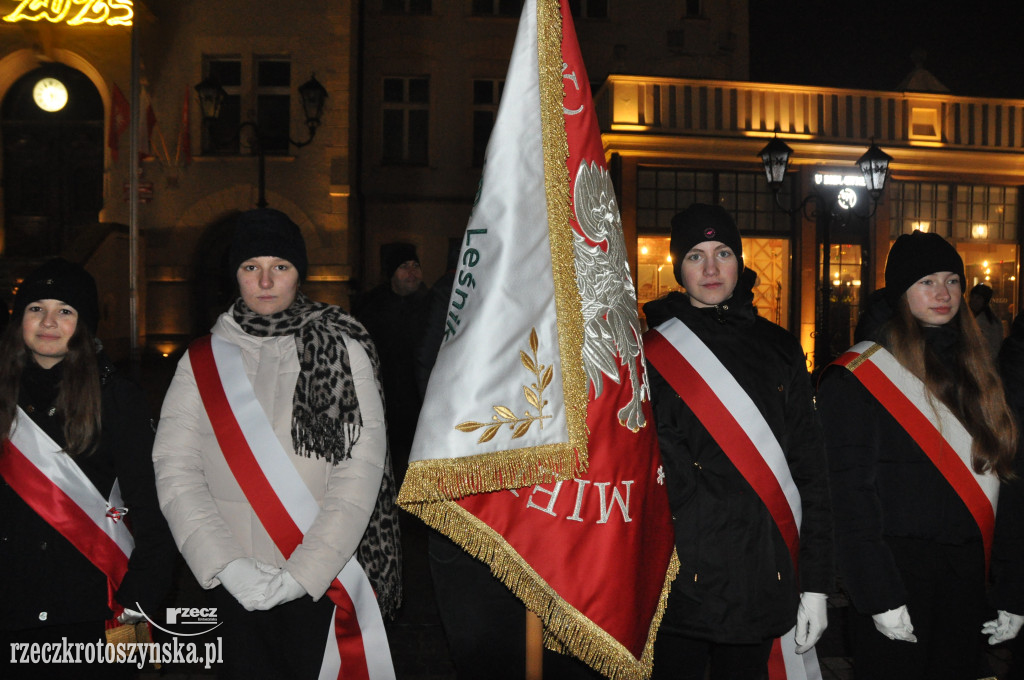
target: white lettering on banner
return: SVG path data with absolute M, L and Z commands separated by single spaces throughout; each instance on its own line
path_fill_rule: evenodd
M 608 524 L 617 505 L 624 522 L 628 523 L 632 521 L 629 510 L 631 498 L 631 490 L 634 480 L 627 480 L 614 485 L 610 482 L 594 482 L 593 486 L 598 490 L 600 508 L 599 517 L 595 524 Z M 554 517 L 559 516 L 555 507 L 565 482 L 557 481 L 551 489 L 539 484 L 535 486 L 527 499 L 525 508 L 538 510 Z M 591 482 L 577 478 L 573 480 L 576 484 L 576 495 L 573 512 L 563 518 L 572 521 L 583 522 L 582 512 L 586 489 Z M 547 499 L 539 503 L 533 500 L 539 494 L 547 495 Z M 625 499 L 621 492 L 619 485 L 625 489 Z M 610 500 L 608 492 L 608 486 L 612 487 Z
M 453 288 L 444 335 L 443 342 L 456 335 L 461 319 L 458 312 L 464 308 L 471 289 L 476 288 L 476 282 L 470 269 L 474 268 L 480 261 L 480 252 L 475 248 L 471 247 L 472 236 L 486 234 L 488 229 L 468 229 L 466 233 L 465 249 L 462 253 L 461 260 L 464 267 L 460 268 L 457 277 L 457 285 Z
M 570 66 L 568 64 L 563 62 L 562 69 L 563 75 L 563 79 L 570 80 L 573 84 L 577 92 L 579 92 L 580 88 L 575 71 L 571 71 L 567 75 L 566 72 Z M 581 104 L 577 109 L 571 110 L 563 106 L 564 115 L 577 115 L 583 111 L 585 107 Z

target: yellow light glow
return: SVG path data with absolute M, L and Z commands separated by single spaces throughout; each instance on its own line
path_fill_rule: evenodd
M 984 239 L 988 237 L 988 226 L 983 223 L 973 224 L 971 232 L 972 238 L 980 239 Z
M 670 255 L 669 254 L 666 258 L 666 262 L 671 263 L 672 261 L 672 256 Z
M 853 283 L 852 281 L 853 286 L 858 287 L 862 285 L 862 281 L 860 280 L 853 280 Z
M 927 233 L 930 228 L 930 223 L 926 221 L 912 222 L 912 229 Z
M 641 254 L 646 255 L 648 254 L 649 250 L 646 246 L 642 247 L 641 246 L 640 252 Z
M 986 275 L 991 274 L 991 270 L 989 269 L 985 269 L 985 273 Z
M 833 274 L 835 279 L 839 279 L 840 278 L 840 274 L 838 272 Z
M 1014 276 L 1010 276 L 1009 279 L 1011 281 L 1015 281 L 1016 279 L 1016 277 Z
M 131 26 L 133 17 L 133 0 L 55 0 L 51 2 L 41 2 L 37 0 L 16 0 L 19 4 L 13 11 L 2 17 L 3 21 L 11 23 L 26 21 L 36 22 L 43 21 L 50 23 L 65 23 L 72 26 L 91 24 L 105 24 L 111 26 Z
M 982 263 L 982 267 L 988 268 L 989 266 L 989 261 L 985 260 Z M 990 272 L 985 272 L 988 273 Z
M 989 276 L 985 276 L 985 280 L 988 281 L 989 281 L 991 277 Z

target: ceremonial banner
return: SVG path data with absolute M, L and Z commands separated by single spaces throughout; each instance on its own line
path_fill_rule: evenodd
M 635 292 L 627 263 L 621 223 L 587 79 L 566 1 L 526 0 L 500 105 L 487 151 L 482 183 L 463 241 L 442 344 L 426 394 L 399 503 L 482 560 L 544 622 L 547 647 L 572 654 L 611 678 L 641 678 L 649 675 L 654 637 L 677 565 L 673 557 L 673 533 L 650 408 Z

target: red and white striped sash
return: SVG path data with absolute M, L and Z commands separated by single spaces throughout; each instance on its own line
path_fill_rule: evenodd
M 787 545 L 796 571 L 799 552 L 799 529 L 802 517 L 801 499 L 781 446 L 762 414 L 748 394 L 710 349 L 680 320 L 672 318 L 644 335 L 644 347 L 647 358 L 698 418 L 730 460 L 756 492 L 769 511 Z M 775 640 L 769 662 L 770 679 L 817 680 L 822 677 L 814 648 L 803 654 L 795 653 L 795 628 Z
M 982 535 L 987 564 L 990 556 L 1000 484 L 997 476 L 992 473 L 976 474 L 971 463 L 972 437 L 962 424 L 945 405 L 931 395 L 923 382 L 908 370 L 880 345 L 870 342 L 862 342 L 855 345 L 832 363 L 848 368 L 914 440 L 960 497 L 976 522 Z
M 0 457 L 0 474 L 13 490 L 44 520 L 66 539 L 108 578 L 108 605 L 117 617 L 124 609 L 115 601 L 114 596 L 127 570 L 129 557 L 134 547 L 134 541 L 122 518 L 119 488 L 115 481 L 109 500 L 104 498 L 81 469 L 22 409 L 18 408 L 9 438 L 3 443 L 3 453 Z
M 240 348 L 215 336 L 208 336 L 191 343 L 189 354 L 200 394 L 225 460 L 264 527 L 284 556 L 288 557 L 299 544 L 319 514 L 319 506 L 278 440 L 245 372 Z M 327 638 L 320 678 L 393 680 L 395 676 L 383 621 L 373 590 L 362 568 L 353 555 L 329 588 L 327 595 L 335 604 L 332 632 Z

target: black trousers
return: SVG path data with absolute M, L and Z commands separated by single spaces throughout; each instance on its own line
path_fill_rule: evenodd
M 985 638 L 980 632 L 983 622 L 995 614 L 986 604 L 984 555 L 980 542 L 964 545 L 945 545 L 923 540 L 889 538 L 888 542 L 909 594 L 907 605 L 917 642 L 892 641 L 877 631 L 870 616 L 851 610 L 849 623 L 855 676 L 856 680 L 973 680 L 991 673 L 985 666 L 983 650 Z
M 710 680 L 763 680 L 767 678 L 767 664 L 774 639 L 769 639 L 757 644 L 725 644 L 696 639 L 661 630 L 655 643 L 654 652 L 652 680 L 704 680 L 710 666 Z
M 507 587 L 492 575 L 487 565 L 473 558 L 446 537 L 431 529 L 428 538 L 428 553 L 436 600 L 458 680 L 522 680 L 525 676 L 525 634 L 526 608 Z M 594 680 L 604 677 L 575 658 L 544 649 L 544 677 L 560 680 Z
M 266 611 L 247 611 L 221 586 L 210 592 L 218 609 L 218 618 L 223 624 L 211 634 L 221 636 L 223 645 L 223 663 L 217 669 L 218 677 L 231 680 L 291 680 L 316 679 L 319 675 L 334 605 L 326 595 L 315 603 L 309 595 Z

